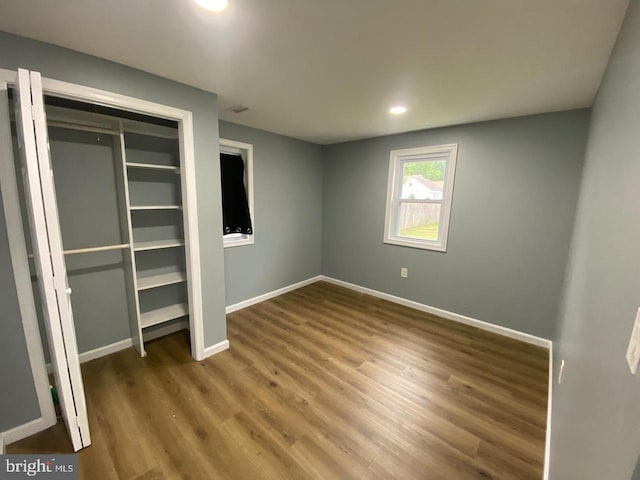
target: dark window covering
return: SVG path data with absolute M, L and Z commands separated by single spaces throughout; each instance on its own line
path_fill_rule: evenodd
M 239 233 L 246 234 L 252 234 L 252 225 L 246 191 L 244 181 L 244 171 L 245 167 L 244 162 L 241 156 L 237 154 L 220 153 L 220 158 L 222 189 L 223 225 L 223 235 Z

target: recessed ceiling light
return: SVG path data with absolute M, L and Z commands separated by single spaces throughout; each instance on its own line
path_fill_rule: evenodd
M 212 11 L 218 12 L 224 10 L 228 4 L 228 0 L 195 0 L 197 4 L 206 9 Z
M 399 106 L 394 106 L 390 108 L 389 113 L 393 114 L 394 115 L 400 115 L 406 113 L 408 109 L 404 106 L 398 105 Z

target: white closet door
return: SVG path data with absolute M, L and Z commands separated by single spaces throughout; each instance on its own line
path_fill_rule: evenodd
M 49 339 L 54 374 L 63 416 L 75 451 L 90 445 L 88 420 L 70 299 L 71 291 L 68 286 L 49 148 L 40 74 L 19 69 L 15 109 L 21 161 L 34 255 L 42 301 L 42 306 Z

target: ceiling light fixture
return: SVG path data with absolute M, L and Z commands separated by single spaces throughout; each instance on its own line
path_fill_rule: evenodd
M 228 110 L 232 112 L 237 114 L 245 112 L 250 110 L 250 108 L 245 105 L 241 104 L 237 104 L 237 105 L 232 106 L 225 110 Z
M 404 106 L 398 105 L 399 106 L 394 106 L 389 109 L 389 113 L 395 115 L 400 115 L 406 113 L 408 109 Z
M 226 8 L 228 4 L 228 0 L 195 0 L 198 5 L 205 9 L 216 12 L 220 12 Z

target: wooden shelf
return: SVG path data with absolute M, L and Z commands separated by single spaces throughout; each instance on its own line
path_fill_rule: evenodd
M 140 317 L 142 328 L 146 328 L 163 323 L 167 321 L 188 315 L 188 308 L 187 304 L 178 304 L 142 313 Z
M 170 171 L 176 173 L 180 173 L 180 168 L 177 166 L 164 165 L 152 164 L 141 163 L 127 162 L 126 164 L 128 168 L 148 169 L 164 171 Z
M 179 247 L 184 245 L 184 240 L 180 239 L 175 239 L 171 240 L 148 241 L 144 242 L 134 242 L 134 251 L 144 251 L 171 248 Z
M 152 276 L 148 277 L 138 278 L 137 281 L 137 287 L 139 291 L 146 290 L 167 285 L 184 282 L 186 281 L 186 272 L 176 272 L 172 273 Z
M 138 211 L 159 210 L 178 210 L 182 209 L 182 205 L 147 205 L 143 206 L 130 206 L 130 211 Z

